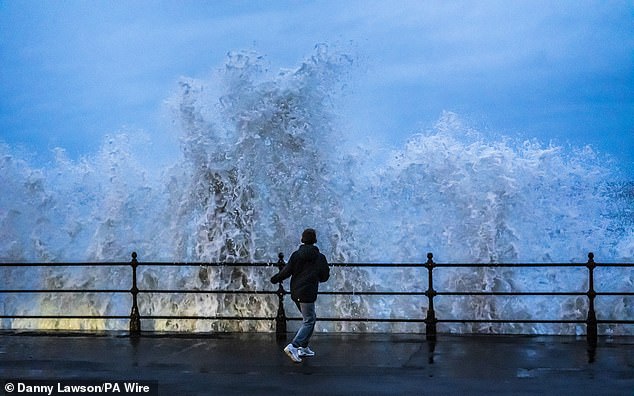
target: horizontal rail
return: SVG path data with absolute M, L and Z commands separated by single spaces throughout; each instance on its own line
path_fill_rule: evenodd
M 439 291 L 435 293 L 438 296 L 586 296 L 588 292 L 489 292 L 485 291 L 481 292 L 470 291 L 462 292 L 445 292 Z
M 105 320 L 112 319 L 122 319 L 129 320 L 131 316 L 127 315 L 101 315 L 97 316 L 93 315 L 0 315 L 0 319 L 92 319 L 101 319 Z
M 435 268 L 443 267 L 446 268 L 488 268 L 507 267 L 528 268 L 532 267 L 537 268 L 561 267 L 582 268 L 588 267 L 586 263 L 434 263 Z M 197 267 L 201 266 L 208 267 L 274 267 L 277 263 L 249 263 L 245 262 L 237 263 L 192 262 L 140 262 L 138 266 L 158 266 Z M 416 268 L 425 269 L 425 263 L 329 263 L 329 267 L 358 268 Z M 634 263 L 596 263 L 594 267 L 634 267 Z
M 138 293 L 151 294 L 240 294 L 273 295 L 277 294 L 277 291 L 257 290 L 176 290 L 166 289 L 146 290 L 140 289 Z
M 226 267 L 230 268 L 235 267 L 274 267 L 276 263 L 258 263 L 236 262 L 234 263 L 230 262 L 226 263 L 220 262 L 139 262 L 138 265 L 140 267 L 185 267 L 219 267 L 221 268 Z
M 538 291 L 516 292 L 477 292 L 473 291 L 457 292 L 450 292 L 436 291 L 435 296 L 586 296 L 588 292 L 554 292 Z M 256 294 L 271 295 L 278 294 L 278 291 L 270 290 L 212 290 L 148 289 L 139 289 L 137 292 L 147 294 Z M 130 293 L 130 289 L 0 289 L 0 293 L 14 294 L 25 293 L 96 293 Z M 320 291 L 318 295 L 379 296 L 426 296 L 429 292 L 381 291 Z M 634 296 L 634 292 L 595 292 L 595 296 Z
M 337 318 L 329 317 L 324 317 L 326 318 L 319 317 L 319 321 L 336 322 L 372 322 L 395 323 L 424 323 L 426 319 L 418 318 L 351 318 L 341 317 Z M 302 321 L 304 319 L 297 317 L 291 317 L 286 320 L 298 321 Z
M 587 264 L 583 263 L 438 263 L 434 262 L 434 268 L 498 268 L 503 267 L 516 268 L 555 267 L 562 267 L 585 268 Z
M 164 293 L 165 294 L 174 294 L 178 293 L 187 294 L 269 294 L 276 295 L 280 293 L 279 291 L 260 291 L 238 290 L 139 290 L 139 293 L 158 294 Z M 318 295 L 382 295 L 389 296 L 393 295 L 404 296 L 424 296 L 426 292 L 407 292 L 389 291 L 385 292 L 363 291 L 356 292 L 350 291 L 319 291 Z M 284 295 L 291 294 L 285 291 Z
M 586 296 L 588 292 L 445 292 L 439 291 L 434 293 L 437 296 L 515 296 L 519 297 L 526 296 Z M 0 290 L 0 293 L 13 294 L 41 294 L 62 293 L 71 294 L 75 293 L 112 294 L 123 294 L 130 293 L 130 289 L 80 289 L 76 290 L 58 289 L 8 289 L 6 290 Z M 265 295 L 277 295 L 277 291 L 222 290 L 144 290 L 140 289 L 138 293 L 149 294 L 242 294 Z M 355 292 L 351 291 L 331 292 L 318 292 L 319 295 L 363 296 L 426 296 L 428 292 L 392 292 L 388 291 L 384 292 L 361 291 Z M 634 292 L 595 292 L 595 296 L 634 296 Z
M 168 320 L 172 319 L 187 320 L 237 320 L 270 321 L 276 318 L 273 316 L 195 316 L 187 315 L 183 316 L 163 315 L 149 315 L 147 316 L 141 316 L 140 319 L 143 320 Z
M 584 268 L 588 265 L 584 263 L 434 263 L 434 268 L 496 268 L 500 267 L 517 268 L 528 268 L 571 267 Z M 276 263 L 250 263 L 246 262 L 240 263 L 188 262 L 139 262 L 138 267 L 221 267 L 274 267 Z M 27 262 L 0 262 L 0 267 L 99 267 L 130 266 L 130 262 L 47 262 L 43 263 Z M 422 269 L 426 268 L 424 263 L 330 263 L 329 267 L 358 268 L 418 268 Z M 634 263 L 622 263 L 615 262 L 611 263 L 596 263 L 595 268 L 608 267 L 629 267 L 634 268 Z
M 586 320 L 580 319 L 576 320 L 542 319 L 483 319 L 437 319 L 436 323 L 491 323 L 502 324 L 506 323 L 543 324 L 585 324 Z M 392 322 L 397 323 L 401 322 L 408 323 L 425 323 L 427 319 L 417 318 L 339 318 L 327 317 L 325 318 L 319 317 L 319 321 L 342 322 Z M 600 324 L 634 324 L 634 320 L 611 320 L 596 320 Z M 304 319 L 297 317 L 291 317 L 286 320 L 301 321 Z
M 338 295 L 359 296 L 363 295 L 374 296 L 424 296 L 427 294 L 421 291 L 421 292 L 387 291 L 325 291 L 317 293 L 320 295 Z
M 130 293 L 130 289 L 5 289 L 0 291 L 0 293 L 58 293 Z
M 587 320 L 578 319 L 576 320 L 552 319 L 495 319 L 439 319 L 435 322 L 440 323 L 490 323 L 494 324 L 515 323 L 531 324 L 535 323 L 548 324 L 585 324 Z
M 0 262 L 0 267 L 44 267 L 42 268 L 51 267 L 112 267 L 116 266 L 129 267 L 131 262 L 48 262 L 44 263 L 24 262 Z
M 534 323 L 549 324 L 585 324 L 587 320 L 562 320 L 554 319 L 552 320 L 536 319 L 437 319 L 436 323 L 494 323 L 498 324 L 511 323 L 521 323 L 530 324 Z M 202 316 L 188 315 L 184 316 L 174 315 L 144 315 L 139 317 L 142 320 L 167 320 L 171 319 L 188 320 L 274 320 L 275 316 Z M 89 319 L 118 320 L 129 320 L 129 316 L 123 315 L 102 315 L 98 316 L 86 315 L 0 315 L 0 319 Z M 424 323 L 427 319 L 417 318 L 381 318 L 345 317 L 320 317 L 318 321 L 339 322 L 376 322 L 405 323 Z M 622 320 L 600 319 L 596 323 L 603 324 L 634 324 L 634 320 Z M 297 317 L 288 317 L 287 320 L 294 321 L 301 321 L 304 319 Z

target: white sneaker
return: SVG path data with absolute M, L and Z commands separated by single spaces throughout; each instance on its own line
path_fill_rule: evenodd
M 315 352 L 313 351 L 308 347 L 301 347 L 299 348 L 298 349 L 298 355 L 301 357 L 310 357 L 315 356 Z
M 288 344 L 284 349 L 284 352 L 288 355 L 291 360 L 297 363 L 302 362 L 302 360 L 300 357 L 299 353 L 299 349 L 294 347 L 292 344 Z

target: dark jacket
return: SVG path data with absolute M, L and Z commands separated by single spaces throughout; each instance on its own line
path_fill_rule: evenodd
M 291 256 L 288 262 L 280 272 L 271 278 L 271 283 L 279 283 L 291 276 L 291 296 L 294 301 L 298 302 L 311 303 L 316 301 L 317 297 L 319 283 L 328 281 L 330 273 L 327 261 L 325 256 L 321 254 L 316 246 L 307 244 L 303 244 Z

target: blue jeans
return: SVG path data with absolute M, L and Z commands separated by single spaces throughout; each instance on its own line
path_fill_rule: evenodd
M 303 320 L 301 326 L 298 330 L 292 342 L 294 347 L 307 347 L 309 343 L 311 337 L 313 333 L 316 320 L 315 303 L 299 303 L 295 302 L 301 312 Z

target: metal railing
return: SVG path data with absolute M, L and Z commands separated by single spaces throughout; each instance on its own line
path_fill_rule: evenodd
M 597 296 L 634 296 L 634 292 L 595 291 L 594 270 L 600 267 L 623 267 L 634 268 L 634 264 L 628 263 L 595 264 L 593 252 L 588 254 L 588 262 L 581 264 L 572 263 L 522 264 L 498 263 L 483 264 L 479 263 L 467 264 L 434 263 L 432 253 L 428 253 L 425 264 L 355 264 L 331 264 L 332 267 L 351 268 L 417 268 L 427 271 L 427 291 L 370 291 L 358 290 L 322 291 L 319 295 L 390 296 L 418 296 L 426 298 L 428 305 L 425 317 L 380 318 L 376 317 L 320 317 L 319 321 L 354 322 L 414 323 L 424 323 L 427 340 L 436 340 L 438 323 L 512 323 L 581 324 L 585 325 L 588 344 L 596 347 L 599 324 L 634 324 L 633 319 L 597 319 L 595 308 L 595 300 Z M 270 267 L 277 266 L 279 272 L 285 264 L 283 253 L 279 254 L 278 263 L 195 263 L 137 262 L 137 254 L 133 252 L 131 262 L 93 263 L 0 263 L 0 267 L 122 267 L 129 266 L 132 270 L 132 284 L 130 289 L 0 289 L 0 293 L 110 293 L 131 294 L 132 300 L 130 315 L 0 315 L 0 319 L 79 319 L 106 320 L 110 319 L 129 320 L 129 331 L 131 335 L 139 335 L 142 329 L 141 320 L 223 320 L 254 321 L 275 321 L 275 328 L 278 336 L 285 336 L 288 320 L 301 320 L 301 318 L 286 317 L 284 304 L 285 296 L 289 294 L 279 282 L 277 290 L 232 290 L 218 289 L 214 290 L 198 289 L 139 289 L 137 279 L 137 270 L 139 266 L 150 267 L 163 267 L 167 266 L 188 267 L 210 266 L 221 267 Z M 446 268 L 462 268 L 485 268 L 508 267 L 517 269 L 567 267 L 588 268 L 588 290 L 559 292 L 547 291 L 438 291 L 434 289 L 434 272 Z M 588 298 L 588 307 L 586 319 L 470 319 L 464 318 L 454 319 L 437 317 L 434 305 L 435 299 L 440 296 L 584 296 Z M 278 297 L 277 316 L 251 316 L 229 315 L 225 316 L 157 315 L 140 315 L 138 296 L 140 293 L 149 294 L 221 294 L 274 295 Z

